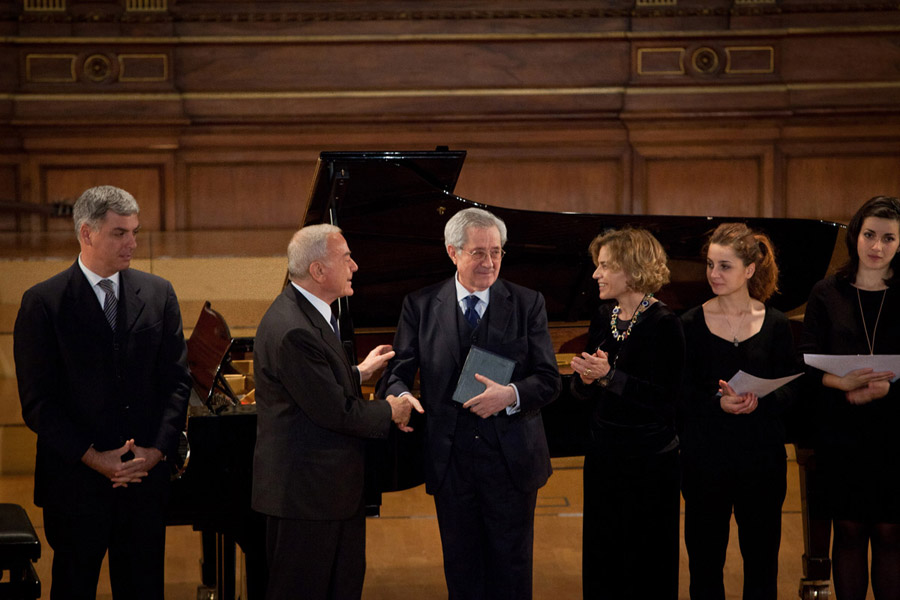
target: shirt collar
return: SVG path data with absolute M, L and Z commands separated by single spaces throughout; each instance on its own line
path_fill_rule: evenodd
M 473 294 L 479 298 L 480 302 L 486 306 L 489 304 L 490 296 L 490 288 L 480 291 L 470 292 L 459 282 L 458 273 L 454 277 L 454 281 L 456 289 L 457 300 L 460 304 L 463 300 L 463 299 Z
M 120 276 L 120 272 L 117 272 L 108 277 L 103 277 L 95 273 L 86 267 L 82 261 L 80 253 L 77 261 L 80 268 L 88 280 L 92 287 L 96 286 L 100 281 L 105 279 L 110 280 L 113 284 L 113 289 L 117 297 L 118 295 L 119 282 Z
M 291 285 L 303 295 L 323 317 L 326 322 L 330 323 L 332 312 L 331 306 L 327 303 L 304 288 L 293 281 L 291 281 Z

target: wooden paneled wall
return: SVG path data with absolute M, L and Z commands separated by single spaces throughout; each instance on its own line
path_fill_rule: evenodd
M 84 188 L 105 182 L 131 190 L 142 204 L 142 227 L 154 231 L 291 228 L 301 222 L 317 155 L 322 150 L 431 149 L 440 144 L 469 152 L 456 192 L 489 205 L 553 211 L 804 217 L 846 221 L 860 202 L 875 194 L 900 195 L 900 10 L 896 3 L 793 0 L 529 0 L 515 3 L 396 0 L 374 4 L 343 0 L 298 3 L 179 0 L 0 0 L 0 199 L 35 205 L 73 201 Z M 53 231 L 71 228 L 70 220 L 1 210 L 0 231 Z

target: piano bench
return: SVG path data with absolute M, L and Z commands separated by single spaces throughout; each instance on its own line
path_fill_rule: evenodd
M 39 559 L 41 551 L 40 541 L 25 510 L 17 504 L 0 504 L 0 598 L 31 600 L 39 598 L 41 594 L 41 583 L 32 563 Z

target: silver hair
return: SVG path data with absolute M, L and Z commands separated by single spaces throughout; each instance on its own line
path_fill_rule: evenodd
M 327 255 L 327 241 L 329 236 L 335 233 L 341 233 L 341 229 L 331 224 L 317 224 L 304 227 L 296 232 L 289 243 L 287 251 L 288 263 L 288 271 L 290 278 L 301 280 L 306 279 L 310 276 L 309 267 L 313 262 L 324 259 Z
M 487 228 L 495 227 L 499 230 L 501 241 L 501 246 L 504 246 L 507 240 L 507 229 L 504 221 L 488 211 L 477 208 L 469 208 L 458 212 L 446 222 L 444 233 L 444 247 L 453 246 L 461 249 L 467 240 L 469 228 Z
M 90 188 L 84 191 L 73 206 L 73 218 L 76 236 L 80 233 L 81 226 L 86 223 L 94 231 L 98 230 L 107 213 L 111 211 L 119 215 L 126 216 L 139 214 L 139 206 L 132 194 L 118 187 L 104 185 Z

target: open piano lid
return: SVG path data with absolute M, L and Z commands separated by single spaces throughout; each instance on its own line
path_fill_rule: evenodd
M 404 152 L 388 151 L 322 152 L 318 159 L 304 225 L 328 222 L 328 212 L 333 207 L 340 211 L 365 207 L 404 198 L 410 199 L 414 202 L 432 197 L 452 194 L 466 156 L 466 152 L 439 149 L 434 151 L 412 151 Z
M 658 295 L 678 312 L 700 304 L 711 296 L 705 275 L 705 262 L 700 255 L 706 235 L 721 222 L 741 221 L 770 235 L 775 245 L 781 270 L 780 291 L 769 303 L 787 313 L 804 305 L 812 285 L 827 273 L 836 248 L 838 258 L 842 249 L 841 226 L 830 222 L 802 219 L 556 213 L 502 208 L 474 202 L 452 194 L 467 153 L 440 149 L 433 151 L 397 152 L 323 152 L 320 156 L 304 225 L 332 221 L 341 227 L 360 269 L 353 277 L 354 295 L 348 299 L 354 327 L 395 327 L 403 298 L 409 292 L 449 277 L 454 270 L 443 246 L 443 229 L 447 220 L 458 211 L 473 206 L 486 207 L 506 222 L 510 234 L 500 276 L 542 292 L 546 298 L 549 321 L 588 321 L 597 303 L 596 285 L 591 278 L 594 267 L 586 249 L 594 236 L 604 230 L 628 225 L 644 227 L 655 234 L 667 251 L 673 279 Z

